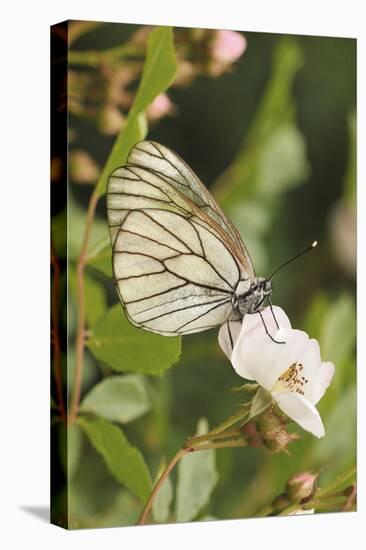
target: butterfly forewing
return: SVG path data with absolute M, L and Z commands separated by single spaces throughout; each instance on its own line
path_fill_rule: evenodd
M 198 178 L 179 157 L 162 145 L 145 141 L 132 148 L 126 166 L 115 170 L 109 178 L 107 198 L 108 216 L 113 253 L 113 269 L 120 299 L 131 322 L 145 329 L 162 334 L 171 335 L 202 331 L 222 323 L 233 316 L 233 295 L 240 282 L 241 290 L 248 288 L 254 274 L 250 258 L 236 230 L 222 212 Z

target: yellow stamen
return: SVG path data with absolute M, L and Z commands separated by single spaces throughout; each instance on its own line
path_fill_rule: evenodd
M 304 395 L 304 386 L 309 382 L 301 373 L 303 370 L 303 364 L 296 362 L 289 367 L 278 379 L 274 386 L 273 391 L 279 392 L 284 391 L 288 391 Z

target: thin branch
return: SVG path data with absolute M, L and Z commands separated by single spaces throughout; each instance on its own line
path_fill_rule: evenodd
M 205 444 L 193 444 L 191 439 L 188 439 L 182 448 L 174 456 L 165 469 L 156 483 L 148 499 L 137 523 L 137 525 L 144 525 L 147 519 L 156 496 L 164 482 L 178 462 L 188 453 L 219 448 L 225 448 L 242 447 L 247 445 L 247 440 L 243 437 L 242 439 L 229 440 L 209 443 Z
M 51 300 L 51 309 L 52 333 L 51 340 L 53 348 L 53 370 L 55 382 L 57 399 L 57 404 L 60 416 L 63 422 L 66 420 L 65 406 L 62 385 L 62 370 L 61 366 L 62 356 L 60 338 L 59 320 L 60 310 L 60 280 L 61 270 L 57 255 L 51 237 L 51 264 L 53 268 L 53 282 Z
M 137 59 L 142 61 L 145 49 L 144 47 L 139 46 L 136 44 L 127 43 L 111 48 L 103 50 L 88 50 L 82 51 L 70 50 L 68 54 L 68 60 L 70 64 L 84 65 L 92 67 L 98 66 L 103 63 L 107 63 L 108 61 L 123 60 L 125 63 L 128 59 L 134 61 Z
M 346 503 L 343 508 L 342 511 L 350 511 L 355 503 L 356 502 L 357 494 L 357 488 L 356 484 L 353 484 L 350 488 L 350 490 Z
M 165 480 L 169 475 L 175 466 L 183 456 L 189 452 L 192 452 L 193 449 L 188 447 L 186 448 L 182 447 L 176 454 L 172 459 L 165 469 L 156 483 L 152 491 L 138 520 L 137 525 L 144 525 L 149 514 L 154 500 Z
M 244 447 L 248 445 L 247 440 L 243 437 L 242 439 L 238 439 L 222 441 L 204 444 L 197 445 L 197 447 L 189 448 L 192 452 L 219 448 L 227 448 Z
M 187 441 L 188 446 L 203 443 L 209 440 L 224 439 L 232 437 L 237 437 L 244 436 L 240 429 L 229 429 L 224 431 L 220 432 L 209 433 L 198 436 L 193 436 L 188 438 Z
M 87 250 L 92 223 L 94 218 L 98 200 L 98 196 L 94 189 L 90 199 L 87 214 L 85 231 L 78 261 L 76 267 L 77 291 L 77 304 L 78 318 L 76 336 L 76 361 L 74 385 L 69 414 L 69 423 L 73 423 L 76 419 L 81 395 L 82 375 L 84 358 L 85 338 L 86 329 L 85 328 L 85 306 L 84 283 L 84 271 L 87 260 Z

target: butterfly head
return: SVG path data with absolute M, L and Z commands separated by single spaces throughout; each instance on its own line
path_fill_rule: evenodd
M 273 289 L 271 280 L 263 277 L 257 277 L 251 282 L 249 289 L 245 293 L 237 295 L 236 300 L 235 306 L 239 313 L 243 316 L 248 313 L 254 313 L 262 309 L 262 305 L 266 297 L 269 297 L 271 294 Z

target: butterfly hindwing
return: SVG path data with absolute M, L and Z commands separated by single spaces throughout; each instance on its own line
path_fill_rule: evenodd
M 241 288 L 249 287 L 253 272 L 245 261 L 245 257 L 231 233 L 231 226 L 226 218 L 218 214 L 219 210 L 214 200 L 198 179 L 179 157 L 161 145 L 150 142 L 141 142 L 132 149 L 126 166 L 115 170 L 109 178 L 107 198 L 108 218 L 113 249 L 113 269 L 120 299 L 131 322 L 145 329 L 162 334 L 171 335 L 202 331 L 224 322 L 232 315 L 234 293 L 240 281 Z M 156 158 L 148 163 L 152 150 L 165 155 L 164 159 Z

